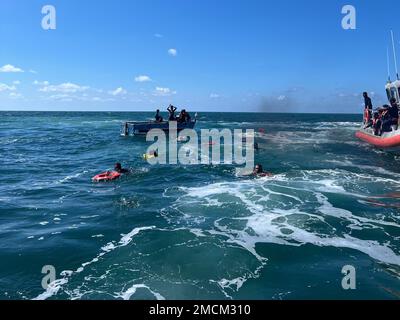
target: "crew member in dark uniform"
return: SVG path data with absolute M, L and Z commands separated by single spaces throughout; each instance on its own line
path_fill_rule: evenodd
M 398 129 L 399 117 L 399 107 L 395 98 L 391 98 L 390 101 L 390 105 L 389 112 L 392 122 L 391 120 L 391 125 L 395 127 L 395 131 L 396 130 Z
M 365 104 L 365 108 L 369 109 L 371 112 L 372 113 L 373 106 L 371 98 L 369 97 L 367 92 L 364 92 L 363 95 Z

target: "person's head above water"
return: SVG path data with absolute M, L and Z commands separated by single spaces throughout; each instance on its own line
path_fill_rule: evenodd
M 363 97 L 366 98 L 368 97 L 368 93 L 367 92 L 363 92 Z
M 397 101 L 396 98 L 393 97 L 390 99 L 390 103 L 393 107 L 393 105 L 397 105 Z
M 114 168 L 116 171 L 120 171 L 122 168 L 121 162 L 120 164 L 119 162 L 115 164 Z
M 258 174 L 259 173 L 263 173 L 263 168 L 261 164 L 257 164 L 254 169 L 254 172 Z

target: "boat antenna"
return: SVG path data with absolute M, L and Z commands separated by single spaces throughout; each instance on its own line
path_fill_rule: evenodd
M 399 79 L 400 81 L 399 76 L 397 65 L 397 61 L 395 45 L 394 38 L 393 30 L 391 30 L 391 34 L 393 50 L 394 60 L 396 75 L 398 81 Z
M 387 47 L 387 63 L 388 79 L 388 83 L 391 83 L 390 68 L 390 64 L 389 51 L 389 47 Z

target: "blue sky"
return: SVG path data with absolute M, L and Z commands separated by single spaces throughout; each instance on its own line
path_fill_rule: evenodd
M 396 45 L 400 57 L 400 4 L 397 0 L 386 3 L 375 0 L 340 1 L 334 0 L 271 1 L 267 0 L 82 0 L 1 0 L 0 5 L 0 71 L 0 110 L 80 110 L 139 111 L 165 107 L 170 103 L 190 110 L 207 111 L 276 111 L 299 112 L 359 112 L 361 104 L 361 91 L 371 91 L 376 104 L 385 103 L 384 85 L 387 79 L 386 50 L 390 44 L 389 32 L 392 28 L 397 36 Z M 357 30 L 342 30 L 342 6 L 352 4 L 357 9 Z M 57 30 L 42 30 L 42 6 L 49 4 L 57 9 Z

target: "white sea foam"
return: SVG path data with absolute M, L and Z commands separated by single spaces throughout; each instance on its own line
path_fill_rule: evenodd
M 255 251 L 255 243 L 273 243 L 283 245 L 299 246 L 306 244 L 312 244 L 318 246 L 329 246 L 352 249 L 363 253 L 378 261 L 389 264 L 400 265 L 400 257 L 390 242 L 380 243 L 374 240 L 359 239 L 349 235 L 337 236 L 330 233 L 319 233 L 301 224 L 297 225 L 293 217 L 298 216 L 303 216 L 307 219 L 317 219 L 325 224 L 324 216 L 331 216 L 348 223 L 351 228 L 362 230 L 366 227 L 389 226 L 399 228 L 397 223 L 376 219 L 372 219 L 356 215 L 350 211 L 333 206 L 322 192 L 341 194 L 350 196 L 363 197 L 367 196 L 348 192 L 340 182 L 343 178 L 338 171 L 321 170 L 317 179 L 316 172 L 304 172 L 301 179 L 294 178 L 294 180 L 307 185 L 299 189 L 308 194 L 314 207 L 321 214 L 314 214 L 303 212 L 298 208 L 305 202 L 296 193 L 290 192 L 290 186 L 287 195 L 283 191 L 277 192 L 268 187 L 269 181 L 254 180 L 229 183 L 217 183 L 200 187 L 190 188 L 180 188 L 186 194 L 179 198 L 176 203 L 177 209 L 187 204 L 212 206 L 210 199 L 217 201 L 219 207 L 227 195 L 232 196 L 243 204 L 243 209 L 248 211 L 249 215 L 245 217 L 227 217 L 216 220 L 214 232 L 227 236 L 229 242 L 234 242 L 246 248 L 260 260 L 260 256 Z M 279 197 L 290 199 L 295 202 L 295 206 L 290 209 L 282 209 L 268 206 L 268 201 L 272 195 Z M 246 226 L 243 230 L 226 226 L 226 222 L 222 223 L 225 219 L 246 221 Z M 357 174 L 358 178 L 368 180 L 370 176 Z M 276 188 L 279 178 L 272 182 Z M 261 196 L 260 189 L 264 192 Z
M 64 278 L 56 280 L 49 284 L 45 292 L 42 293 L 36 297 L 31 300 L 45 300 L 57 294 L 63 285 L 67 283 L 68 281 L 67 279 Z
M 86 171 L 81 172 L 71 175 L 67 176 L 64 178 L 59 180 L 58 183 L 62 184 L 71 180 L 75 178 L 77 178 L 83 175 L 84 174 L 88 173 L 89 172 L 85 170 Z
M 136 293 L 137 289 L 143 288 L 148 290 L 152 294 L 153 294 L 156 299 L 159 300 L 165 300 L 165 298 L 160 294 L 152 290 L 147 286 L 143 284 L 135 284 L 125 291 L 120 293 L 116 293 L 114 297 L 117 298 L 121 298 L 124 300 L 130 300 L 132 296 Z
M 112 251 L 120 247 L 126 246 L 132 241 L 134 236 L 138 234 L 142 231 L 151 230 L 155 228 L 155 226 L 150 226 L 148 227 L 142 227 L 134 228 L 132 231 L 125 235 L 123 235 L 118 244 L 111 242 L 101 248 L 102 252 L 101 252 L 95 257 L 90 261 L 82 263 L 81 266 L 74 271 L 70 271 L 66 270 L 61 273 L 62 279 L 58 279 L 52 283 L 54 285 L 49 286 L 45 292 L 39 295 L 32 300 L 43 300 L 57 294 L 62 286 L 68 283 L 68 279 L 74 275 L 74 274 L 78 274 L 83 272 L 87 266 L 88 266 L 99 261 L 100 258 Z

